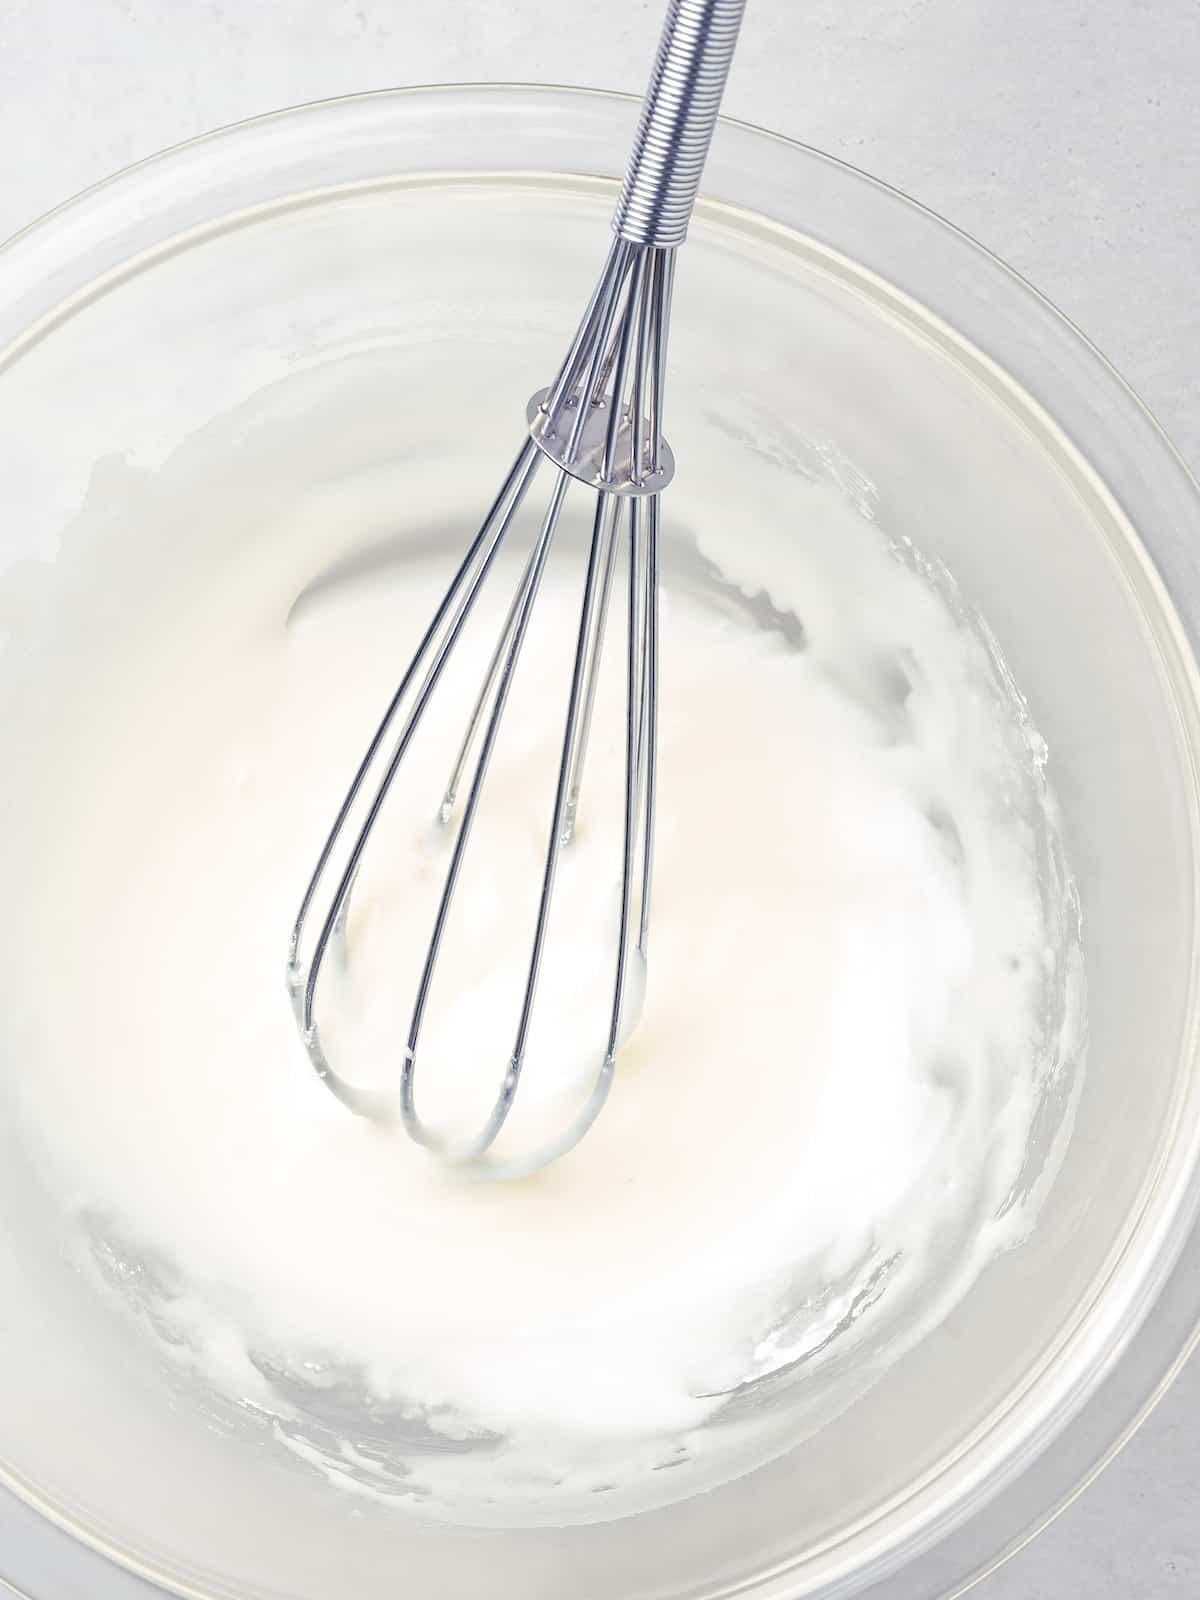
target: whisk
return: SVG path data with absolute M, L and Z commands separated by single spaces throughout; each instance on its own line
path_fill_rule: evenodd
M 399 1117 L 413 1139 L 456 1162 L 483 1162 L 508 1118 L 521 1082 L 559 859 L 572 840 L 622 524 L 628 540 L 624 817 L 620 896 L 607 1040 L 589 1095 L 568 1123 L 519 1164 L 522 1171 L 543 1165 L 577 1144 L 597 1117 L 609 1092 L 619 1049 L 633 1027 L 644 989 L 654 852 L 659 664 L 659 496 L 674 476 L 674 459 L 663 433 L 665 363 L 676 250 L 684 242 L 740 27 L 745 0 L 671 0 L 614 217 L 613 239 L 597 284 L 554 382 L 527 403 L 527 435 L 364 753 L 306 886 L 291 934 L 287 971 L 289 990 L 302 1039 L 321 1081 L 353 1112 L 384 1121 Z M 594 492 L 595 504 L 552 815 L 531 951 L 514 1042 L 492 1109 L 477 1134 L 452 1142 L 421 1118 L 415 1098 L 418 1052 L 431 986 L 501 722 L 566 495 L 574 481 Z M 368 840 L 446 666 L 539 468 L 546 461 L 556 470 L 549 502 L 506 615 L 438 811 L 439 825 L 450 830 L 465 782 L 466 795 L 417 989 L 396 1093 L 358 1087 L 333 1067 L 322 1042 L 317 1013 L 322 973 L 332 946 L 343 937 L 352 891 Z

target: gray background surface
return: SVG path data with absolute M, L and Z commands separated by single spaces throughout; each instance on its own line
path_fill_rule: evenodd
M 1025 274 L 1097 343 L 1147 401 L 1196 472 L 1200 464 L 1200 2 L 1177 0 L 753 0 L 727 99 L 727 111 L 827 150 L 887 180 L 961 226 Z M 447 80 L 526 79 L 642 90 L 662 0 L 83 0 L 0 0 L 0 238 L 113 169 L 209 128 L 291 103 L 364 89 Z M 1200 1594 L 1200 1358 L 1121 1457 L 1056 1525 L 982 1586 L 980 1600 L 1166 1600 Z

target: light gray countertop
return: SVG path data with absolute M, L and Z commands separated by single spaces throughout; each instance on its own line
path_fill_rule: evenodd
M 1192 0 L 825 0 L 753 0 L 726 101 L 730 113 L 816 145 L 899 187 L 974 235 L 1036 284 L 1106 353 L 1154 411 L 1194 470 L 1200 471 L 1200 171 L 1200 4 Z M 107 173 L 166 145 L 263 110 L 351 91 L 445 80 L 526 79 L 640 90 L 662 13 L 658 0 L 193 0 L 6 0 L 0 8 L 0 237 Z M 1163 1600 L 1200 1594 L 1200 1359 L 1196 1360 L 1116 1464 L 1048 1531 L 981 1588 L 983 1600 Z

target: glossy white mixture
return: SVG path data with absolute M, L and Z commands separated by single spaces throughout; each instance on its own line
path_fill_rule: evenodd
M 8 730 L 24 776 L 28 920 L 4 950 L 25 999 L 5 1024 L 25 1053 L 24 1116 L 95 1257 L 121 1282 L 160 1355 L 263 1420 L 275 1439 L 352 1491 L 410 1497 L 436 1514 L 488 1517 L 482 1502 L 574 1508 L 600 1493 L 677 1494 L 749 1463 L 751 1421 L 711 1431 L 729 1390 L 794 1363 L 820 1400 L 803 1426 L 815 1426 L 953 1308 L 992 1254 L 1028 1229 L 1040 1194 L 1025 1167 L 1038 1105 L 1076 1019 L 1048 1014 L 1046 995 L 1070 960 L 1045 901 L 1061 895 L 1038 741 L 1000 666 L 943 581 L 886 539 L 864 499 L 833 480 L 794 485 L 783 517 L 778 476 L 692 502 L 684 473 L 668 500 L 660 808 L 649 992 L 606 1111 L 577 1152 L 520 1183 L 481 1182 L 439 1166 L 398 1133 L 350 1117 L 317 1082 L 295 1033 L 283 981 L 286 940 L 299 893 L 350 770 L 453 566 L 457 489 L 410 462 L 279 502 L 279 440 L 232 429 L 196 443 L 152 481 L 119 471 L 93 492 L 103 551 L 63 550 L 33 587 L 67 622 L 40 669 L 41 699 Z M 544 845 L 580 584 L 581 520 L 551 566 L 443 961 L 421 1068 L 422 1109 L 437 1118 L 478 1117 L 508 1057 Z M 492 633 L 470 636 L 425 742 L 414 751 L 356 897 L 349 978 L 332 982 L 338 1066 L 373 1083 L 393 1082 L 446 849 L 431 823 Z M 620 604 L 616 605 L 578 842 L 565 863 L 524 1094 L 534 1112 L 596 1059 L 604 1039 L 620 817 Z

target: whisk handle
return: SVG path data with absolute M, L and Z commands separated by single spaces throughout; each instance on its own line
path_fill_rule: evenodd
M 614 233 L 630 243 L 664 248 L 677 246 L 685 240 L 738 35 L 746 0 L 669 0 L 667 13 L 624 182 L 613 221 Z

